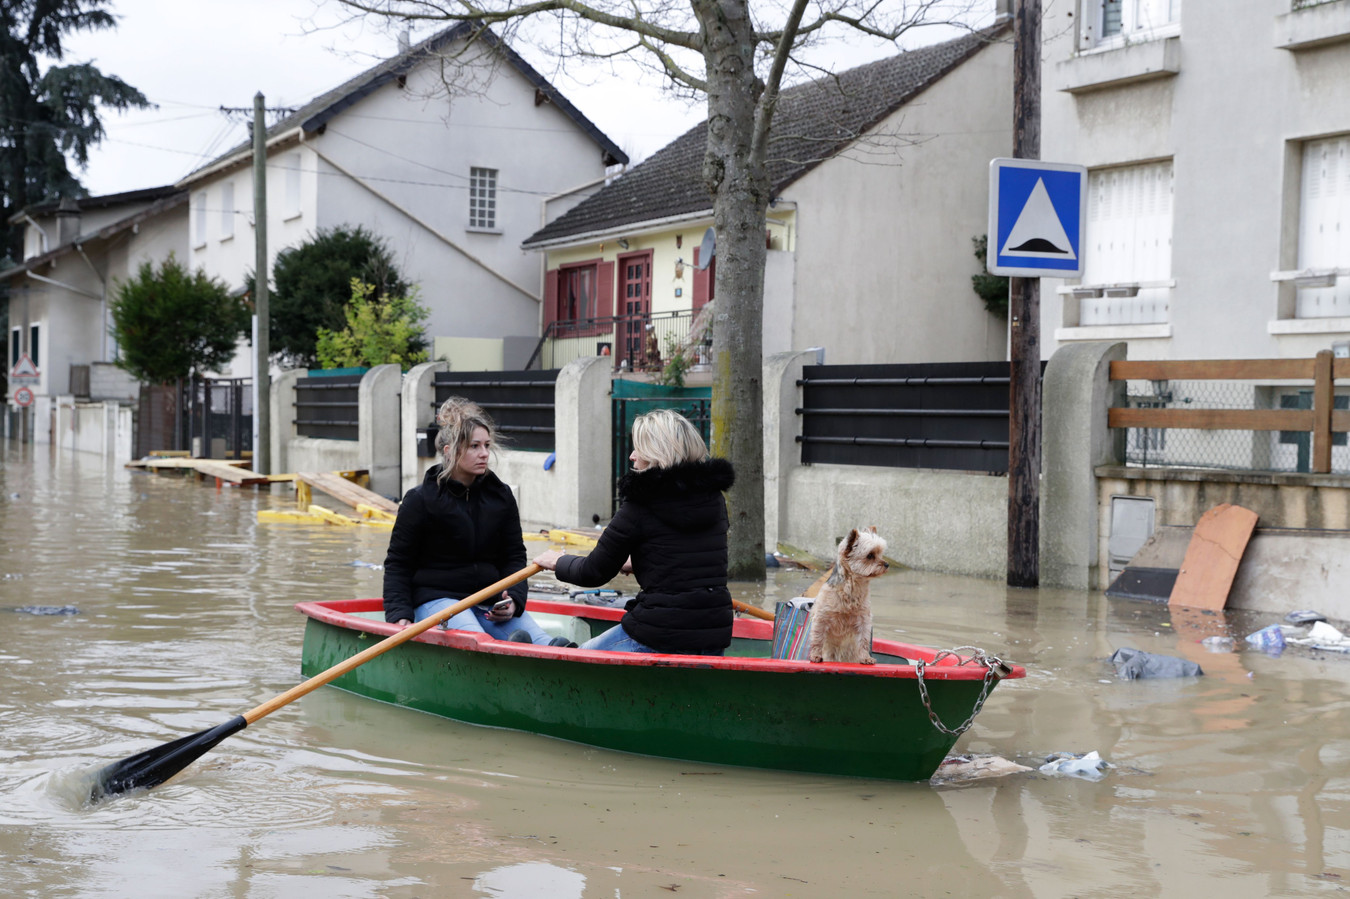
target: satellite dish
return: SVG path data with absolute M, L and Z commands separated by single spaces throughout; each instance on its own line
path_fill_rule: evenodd
M 699 270 L 705 270 L 709 266 L 715 255 L 715 248 L 716 242 L 714 229 L 709 226 L 705 231 L 699 250 L 699 261 L 695 267 Z

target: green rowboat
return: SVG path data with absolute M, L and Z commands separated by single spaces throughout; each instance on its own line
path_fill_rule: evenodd
M 497 641 L 481 634 L 435 628 L 333 680 L 333 685 L 356 694 L 469 723 L 525 731 L 609 749 L 705 763 L 900 780 L 929 780 L 998 681 L 1025 676 L 1025 669 L 979 655 L 973 658 L 886 640 L 874 641 L 875 665 L 822 664 L 770 658 L 772 622 L 739 618 L 725 657 L 602 652 Z M 308 617 L 302 653 L 303 674 L 318 674 L 397 632 L 384 619 L 379 598 L 300 603 L 295 607 Z M 623 609 L 530 599 L 528 608 L 545 629 L 579 643 L 619 623 Z

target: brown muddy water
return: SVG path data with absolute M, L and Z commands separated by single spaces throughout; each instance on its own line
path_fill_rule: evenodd
M 940 647 L 975 645 L 1028 667 L 1027 679 L 1001 684 L 956 749 L 1038 766 L 1052 753 L 1097 751 L 1114 766 L 1098 782 L 1034 772 L 961 784 L 897 783 L 721 767 L 625 755 L 529 735 L 463 725 L 323 688 L 232 736 L 168 785 L 88 807 L 76 786 L 90 770 L 230 719 L 298 683 L 303 620 L 291 605 L 300 600 L 379 595 L 381 562 L 388 532 L 257 523 L 258 509 L 290 507 L 290 497 L 125 470 L 93 456 L 0 445 L 0 895 L 42 897 L 561 897 L 819 897 L 1308 896 L 1343 892 L 1350 883 L 1350 657 L 1291 649 L 1278 658 L 1242 648 L 1242 636 L 1280 616 L 1174 621 L 1164 606 L 1107 600 L 1099 593 L 1011 589 L 994 582 L 898 570 L 873 586 L 877 633 Z M 1207 676 L 1185 680 L 1117 681 L 1104 659 L 1124 646 L 1199 660 Z M 799 593 L 812 577 L 779 570 L 763 588 L 740 589 L 739 598 L 760 604 Z M 1223 627 L 1238 637 L 1239 652 L 1208 654 L 1198 639 Z M 79 614 L 35 616 L 15 607 L 69 605 Z M 1293 595 L 1271 600 L 1281 611 L 1301 607 Z

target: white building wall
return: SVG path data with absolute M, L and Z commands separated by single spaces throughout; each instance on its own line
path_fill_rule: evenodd
M 969 280 L 979 269 L 971 239 L 986 232 L 989 159 L 1011 155 L 1011 45 L 995 42 L 932 85 L 875 129 L 865 146 L 824 163 L 786 190 L 783 198 L 797 206 L 795 309 L 791 346 L 774 348 L 800 350 L 822 344 L 830 363 L 873 363 L 988 360 L 1005 358 L 1006 322 L 988 313 Z
M 321 158 L 322 194 L 317 211 L 322 228 L 359 222 L 387 238 L 405 277 L 420 284 L 421 301 L 431 312 L 427 330 L 433 337 L 499 337 L 537 334 L 542 267 L 537 253 L 521 251 L 520 243 L 544 223 L 544 199 L 603 179 L 601 149 L 552 104 L 536 106 L 534 88 L 510 67 L 500 65 L 490 83 L 477 86 L 482 94 L 446 98 L 438 74 L 422 69 L 410 76 L 406 89 L 390 85 L 363 99 L 309 141 Z M 497 229 L 470 229 L 468 179 L 472 166 L 497 170 Z
M 1077 327 L 1075 301 L 1056 292 L 1067 281 L 1046 278 L 1042 283 L 1042 349 L 1046 359 L 1062 344 L 1079 340 L 1126 340 L 1130 359 L 1306 357 L 1350 336 L 1350 319 L 1294 320 L 1296 288 L 1272 281 L 1271 272 L 1296 268 L 1302 141 L 1350 131 L 1350 3 L 1333 2 L 1291 13 L 1289 0 L 1236 0 L 1232 4 L 1186 3 L 1180 13 L 1179 34 L 1099 52 L 1074 53 L 1076 23 L 1092 3 L 1080 0 L 1046 10 L 1043 29 L 1042 159 L 1101 167 L 1172 159 L 1175 184 L 1169 320 L 1164 327 Z M 1311 22 L 1327 41 L 1297 49 L 1284 49 L 1290 34 L 1306 33 Z

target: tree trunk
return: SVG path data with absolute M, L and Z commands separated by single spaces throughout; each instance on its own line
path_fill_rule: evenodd
M 733 579 L 761 580 L 765 579 L 762 366 L 762 311 L 766 255 L 765 218 L 770 195 L 762 149 L 754 141 L 758 102 L 764 88 L 753 69 L 754 34 L 745 0 L 696 0 L 694 8 L 704 26 L 708 95 L 708 144 L 703 171 L 713 198 L 717 258 L 713 336 L 714 381 L 712 411 L 712 452 L 733 462 L 737 480 L 728 495 L 730 521 L 729 574 Z

